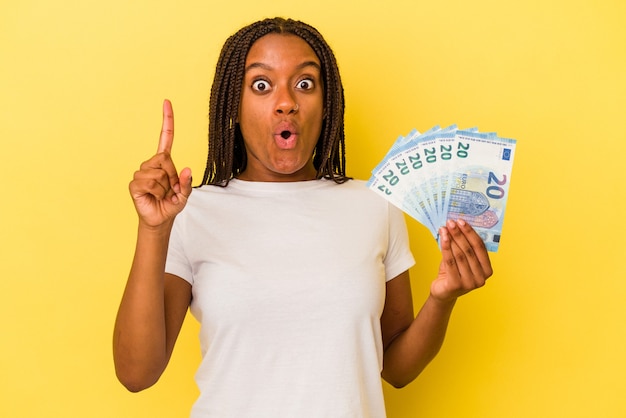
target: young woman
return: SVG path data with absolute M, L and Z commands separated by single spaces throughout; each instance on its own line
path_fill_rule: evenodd
M 192 410 L 192 417 L 385 417 L 380 376 L 398 388 L 412 381 L 439 351 L 456 298 L 484 284 L 492 272 L 488 255 L 480 238 L 466 222 L 450 222 L 441 228 L 442 256 L 440 271 L 419 314 L 414 317 L 408 269 L 414 264 L 402 213 L 345 173 L 342 84 L 333 53 L 318 31 L 303 22 L 274 18 L 247 25 L 227 40 L 218 62 L 211 95 L 208 163 L 201 186 L 192 190 L 190 169 L 177 170 L 170 156 L 174 134 L 172 106 L 164 102 L 162 131 L 157 154 L 141 165 L 129 187 L 139 218 L 136 252 L 115 325 L 114 356 L 118 378 L 132 392 L 154 385 L 167 365 L 188 307 L 201 324 L 202 361 L 196 377 L 201 394 Z

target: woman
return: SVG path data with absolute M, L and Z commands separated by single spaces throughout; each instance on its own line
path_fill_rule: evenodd
M 192 411 L 192 417 L 204 417 L 385 416 L 380 376 L 398 388 L 413 380 L 439 351 L 456 298 L 484 284 L 492 272 L 487 253 L 478 235 L 464 222 L 451 222 L 441 228 L 442 256 L 440 271 L 419 314 L 414 318 L 408 269 L 413 265 L 403 214 L 345 174 L 343 120 L 343 90 L 333 53 L 317 30 L 301 22 L 276 18 L 254 23 L 235 33 L 224 45 L 217 66 L 210 107 L 209 156 L 202 186 L 192 191 L 190 169 L 177 171 L 170 156 L 173 139 L 173 114 L 170 102 L 165 101 L 163 125 L 157 154 L 142 165 L 129 186 L 139 218 L 136 252 L 115 325 L 114 356 L 118 378 L 132 392 L 154 385 L 166 367 L 188 307 L 201 324 L 202 361 L 196 377 L 201 394 Z

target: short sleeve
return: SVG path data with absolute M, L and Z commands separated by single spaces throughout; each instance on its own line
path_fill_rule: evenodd
M 384 260 L 386 276 L 386 280 L 388 281 L 396 277 L 400 274 L 407 270 L 415 264 L 415 260 L 410 250 L 408 233 L 403 212 L 392 204 L 388 204 L 388 217 L 389 227 L 388 248 Z
M 181 213 L 175 220 L 170 236 L 165 268 L 165 272 L 178 276 L 193 285 L 193 277 L 191 264 L 185 254 L 183 236 L 183 218 Z

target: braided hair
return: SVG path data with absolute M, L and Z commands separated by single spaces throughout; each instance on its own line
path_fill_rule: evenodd
M 277 17 L 256 22 L 243 28 L 227 39 L 221 51 L 216 67 L 215 76 L 211 91 L 209 110 L 209 142 L 207 164 L 201 185 L 217 185 L 226 186 L 228 182 L 246 169 L 247 157 L 242 134 L 237 119 L 242 91 L 246 58 L 249 51 L 256 40 L 270 33 L 291 34 L 299 37 L 308 43 L 321 62 L 321 76 L 324 88 L 324 103 L 325 115 L 323 119 L 321 132 L 313 154 L 313 163 L 317 173 L 317 178 L 327 178 L 339 183 L 349 180 L 345 172 L 344 95 L 338 67 L 332 50 L 317 30 L 309 25 L 299 21 Z

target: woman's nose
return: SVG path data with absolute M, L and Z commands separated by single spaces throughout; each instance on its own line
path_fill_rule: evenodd
M 289 92 L 284 92 L 280 95 L 276 104 L 276 113 L 281 115 L 286 114 L 294 114 L 298 112 L 300 106 L 296 102 L 294 96 Z

